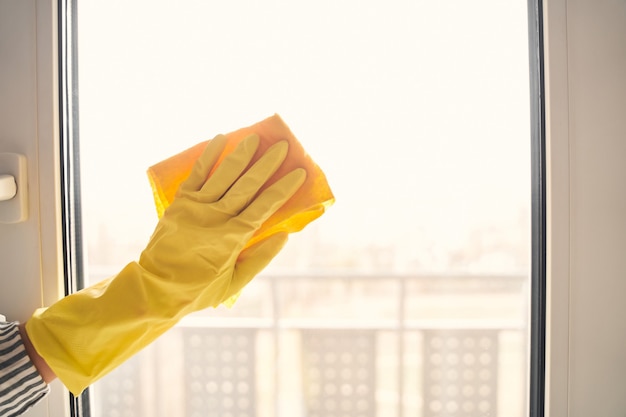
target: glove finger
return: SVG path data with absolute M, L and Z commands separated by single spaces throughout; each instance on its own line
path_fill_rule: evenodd
M 297 168 L 281 178 L 265 190 L 246 208 L 242 211 L 238 217 L 240 220 L 249 224 L 256 230 L 275 212 L 282 206 L 295 194 L 305 181 L 307 173 L 305 169 L 301 168 Z
M 246 171 L 226 193 L 222 199 L 214 207 L 221 212 L 228 213 L 234 216 L 243 210 L 253 199 L 260 189 L 272 176 L 282 164 L 286 157 L 288 149 L 288 145 L 287 141 L 281 141 L 271 146 L 254 164 L 251 168 Z
M 228 292 L 225 296 L 226 299 L 238 293 L 257 275 L 261 272 L 282 249 L 288 240 L 288 233 L 282 232 L 273 235 L 259 242 L 242 252 L 238 259 Z
M 208 143 L 202 154 L 194 164 L 191 172 L 187 179 L 180 185 L 180 190 L 186 192 L 195 192 L 200 190 L 223 151 L 226 145 L 227 139 L 225 135 L 218 135 Z
M 250 135 L 240 142 L 234 150 L 228 154 L 215 170 L 201 188 L 199 195 L 202 202 L 208 203 L 217 201 L 223 196 L 249 165 L 259 145 L 259 137 L 256 135 Z

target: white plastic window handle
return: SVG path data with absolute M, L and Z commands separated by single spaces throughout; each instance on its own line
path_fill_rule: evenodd
M 6 201 L 11 199 L 15 197 L 17 193 L 17 185 L 15 179 L 12 175 L 0 175 L 0 201 Z
M 27 169 L 27 160 L 24 155 L 13 153 L 0 153 L 0 225 L 5 224 L 18 223 L 26 221 L 28 217 L 28 192 Z

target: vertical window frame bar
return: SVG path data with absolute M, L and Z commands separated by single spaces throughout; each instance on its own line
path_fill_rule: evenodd
M 545 94 L 543 8 L 543 0 L 528 0 L 529 51 L 530 89 L 531 157 L 531 271 L 530 312 L 530 355 L 529 400 L 529 417 L 545 417 L 545 359 L 546 337 L 546 233 L 546 161 Z
M 84 287 L 85 282 L 82 235 L 81 195 L 79 137 L 77 51 L 77 0 L 58 0 L 58 42 L 59 58 L 58 62 L 59 86 L 59 115 L 61 194 L 61 201 L 64 285 L 64 291 L 66 296 Z M 89 388 L 82 393 L 78 396 L 69 393 L 70 413 L 71 417 L 90 417 L 90 401 Z

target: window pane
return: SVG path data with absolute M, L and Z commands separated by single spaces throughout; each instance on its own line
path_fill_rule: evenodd
M 151 165 L 219 133 L 228 133 L 278 112 L 327 175 L 337 201 L 322 218 L 292 237 L 283 252 L 244 292 L 234 308 L 203 311 L 188 318 L 145 351 L 94 386 L 94 416 L 133 415 L 234 416 L 356 416 L 525 415 L 528 347 L 527 330 L 530 247 L 530 148 L 527 14 L 525 1 L 315 1 L 230 2 L 120 0 L 103 3 L 78 1 L 78 44 L 83 211 L 89 280 L 94 282 L 111 275 L 139 256 L 157 221 L 145 170 Z

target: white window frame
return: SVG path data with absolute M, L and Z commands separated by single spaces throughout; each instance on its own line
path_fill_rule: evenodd
M 546 398 L 545 414 L 550 417 L 615 416 L 623 415 L 626 407 L 625 387 L 626 362 L 622 359 L 626 346 L 626 331 L 623 321 L 626 311 L 623 295 L 626 291 L 626 284 L 623 258 L 626 247 L 626 195 L 623 184 L 626 177 L 625 149 L 626 123 L 623 112 L 626 107 L 626 4 L 620 1 L 602 0 L 597 1 L 545 0 L 544 4 L 546 84 L 547 221 L 547 277 Z
M 35 309 L 50 304 L 63 296 L 63 272 L 60 189 L 59 144 L 58 47 L 57 2 L 53 0 L 0 0 L 0 85 L 2 89 L 0 96 L 0 152 L 20 153 L 27 158 L 28 193 L 28 217 L 24 222 L 13 224 L 0 224 L 0 264 L 4 267 L 0 279 L 0 307 L 9 320 L 26 321 Z M 68 393 L 59 382 L 54 382 L 49 396 L 27 413 L 28 417 L 60 417 L 69 415 Z
M 568 130 L 568 94 L 567 77 L 561 76 L 567 73 L 567 39 L 566 34 L 567 0 L 550 0 L 544 2 L 544 25 L 546 117 L 547 232 L 546 333 L 545 409 L 546 415 L 555 417 L 568 416 L 569 320 L 569 220 L 570 216 L 569 195 L 570 180 Z

